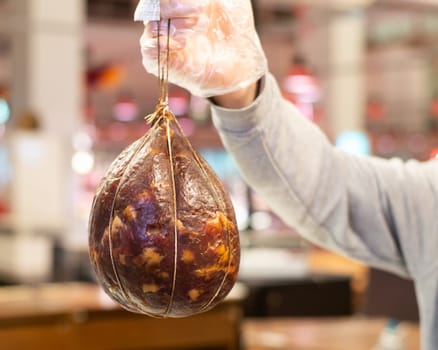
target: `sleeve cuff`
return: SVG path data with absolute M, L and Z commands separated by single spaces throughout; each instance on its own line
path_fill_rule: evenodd
M 212 103 L 211 104 L 212 116 L 213 122 L 216 128 L 221 131 L 232 132 L 244 132 L 250 130 L 255 126 L 265 117 L 269 117 L 272 109 L 273 109 L 273 101 L 275 101 L 275 95 L 280 95 L 280 92 L 274 77 L 269 73 L 262 77 L 260 83 L 259 94 L 252 104 L 242 109 L 230 109 L 221 107 Z

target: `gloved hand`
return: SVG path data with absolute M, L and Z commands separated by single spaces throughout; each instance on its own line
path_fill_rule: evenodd
M 157 36 L 160 32 L 161 60 L 164 64 L 168 18 L 170 19 L 169 72 L 169 82 L 180 86 L 188 90 L 195 95 L 205 97 L 217 96 L 232 92 L 248 86 L 258 80 L 267 71 L 267 62 L 257 34 L 255 30 L 252 8 L 249 0 L 160 0 L 161 21 L 144 22 L 145 29 L 140 41 L 144 67 L 151 74 L 158 75 L 158 59 Z

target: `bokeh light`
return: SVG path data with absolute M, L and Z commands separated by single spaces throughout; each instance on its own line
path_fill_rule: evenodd
M 430 155 L 430 159 L 433 159 L 438 160 L 438 147 L 436 148 L 435 148 L 431 151 Z
M 93 145 L 93 141 L 91 137 L 86 133 L 81 131 L 74 133 L 72 142 L 75 150 L 89 150 L 91 149 Z
M 0 124 L 4 124 L 9 120 L 11 112 L 10 109 L 9 105 L 5 99 L 1 98 L 0 99 Z
M 118 102 L 117 102 L 114 107 L 114 118 L 119 121 L 127 122 L 135 120 L 138 116 L 139 112 L 139 109 L 137 105 L 134 101 L 123 100 Z
M 370 154 L 370 142 L 367 136 L 363 132 L 357 131 L 348 131 L 343 133 L 342 133 L 337 137 L 336 142 L 336 147 L 347 152 L 357 155 L 366 155 Z
M 91 152 L 81 151 L 79 151 L 74 154 L 72 158 L 71 164 L 74 171 L 79 174 L 84 175 L 89 173 L 93 170 L 95 161 L 94 156 Z

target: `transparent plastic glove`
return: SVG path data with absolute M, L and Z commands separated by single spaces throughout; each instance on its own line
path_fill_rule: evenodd
M 197 96 L 208 97 L 222 95 L 248 86 L 259 79 L 267 71 L 267 62 L 257 34 L 255 29 L 252 8 L 249 0 L 160 0 L 161 21 L 154 21 L 144 22 L 145 29 L 140 41 L 144 67 L 150 73 L 158 76 L 158 52 L 157 35 L 160 34 L 160 42 L 161 52 L 165 51 L 168 19 L 170 19 L 169 68 L 169 82 L 181 86 Z M 163 64 L 165 55 L 160 55 Z

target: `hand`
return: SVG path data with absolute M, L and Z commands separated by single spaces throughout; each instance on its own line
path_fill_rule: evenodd
M 185 88 L 195 95 L 207 97 L 230 94 L 253 85 L 267 70 L 267 62 L 257 34 L 255 30 L 252 10 L 250 0 L 160 0 L 161 21 L 145 22 L 145 29 L 140 41 L 144 67 L 150 73 L 158 76 L 158 34 L 160 34 L 161 62 L 165 64 L 167 37 L 168 29 L 170 34 L 169 43 L 169 82 Z M 170 28 L 166 27 L 170 18 Z

